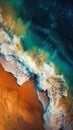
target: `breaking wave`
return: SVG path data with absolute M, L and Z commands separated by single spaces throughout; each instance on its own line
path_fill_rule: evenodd
M 65 119 L 66 113 L 64 109 L 57 104 L 59 104 L 59 100 L 63 97 L 67 97 L 67 93 L 68 87 L 66 82 L 63 76 L 56 73 L 56 69 L 50 64 L 52 63 L 48 64 L 44 61 L 39 65 L 36 64 L 40 62 L 39 61 L 38 55 L 42 54 L 41 53 L 36 56 L 36 59 L 33 59 L 33 56 L 28 52 L 24 51 L 22 45 L 21 47 L 21 42 L 20 38 L 15 35 L 14 34 L 12 39 L 9 34 L 5 24 L 4 24 L 2 16 L 0 15 L 0 50 L 0 61 L 3 66 L 5 70 L 13 74 L 16 79 L 17 79 L 17 84 L 18 82 L 19 86 L 28 80 L 29 80 L 29 78 L 35 75 L 36 75 L 36 80 L 37 82 L 36 89 L 39 100 L 42 102 L 44 110 L 44 116 L 43 114 L 44 124 L 44 128 L 47 130 L 51 130 L 49 129 L 55 130 L 59 130 L 62 124 L 64 119 Z M 47 97 L 51 98 L 50 99 L 50 103 L 48 105 L 46 109 L 43 102 L 44 101 L 40 99 L 40 94 L 37 92 L 39 91 L 47 91 Z M 32 51 L 32 55 L 34 52 L 35 51 Z M 44 53 L 43 56 L 44 58 Z M 41 60 L 40 61 L 41 63 Z

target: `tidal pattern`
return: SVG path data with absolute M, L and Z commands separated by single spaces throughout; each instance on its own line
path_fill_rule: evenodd
M 38 98 L 42 103 L 44 111 L 44 114 L 42 115 L 43 121 L 44 121 L 43 126 L 45 130 L 72 130 L 73 128 L 73 116 L 72 118 L 73 112 L 73 78 L 73 35 L 73 2 L 71 1 L 64 1 L 64 2 L 60 0 L 59 1 L 49 0 L 43 0 L 37 1 L 39 0 L 33 0 L 29 1 L 23 0 L 19 1 L 15 0 L 11 1 L 7 0 L 6 1 L 2 0 L 0 0 L 0 62 L 3 66 L 5 70 L 6 71 L 12 73 L 17 80 L 17 84 L 20 86 L 21 85 L 32 77 L 36 78 L 35 79 L 36 85 L 36 90 L 38 97 Z M 42 92 L 46 92 L 47 97 L 49 101 L 47 105 L 45 105 L 45 101 L 43 99 L 41 95 Z

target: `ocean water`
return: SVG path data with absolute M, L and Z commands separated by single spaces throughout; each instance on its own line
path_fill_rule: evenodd
M 37 1 L 39 0 L 34 0 L 29 1 L 23 0 L 19 1 L 15 0 L 11 1 L 7 0 L 8 1 L 1 0 L 0 3 L 0 13 L 1 11 L 0 18 L 0 50 L 1 58 L 3 58 L 3 62 L 2 60 L 0 61 L 6 71 L 12 73 L 17 80 L 17 84 L 21 85 L 32 77 L 35 77 L 36 83 L 36 89 L 39 100 L 44 104 L 40 93 L 43 91 L 47 91 L 47 97 L 50 98 L 50 102 L 46 109 L 43 104 L 44 112 L 43 118 L 44 122 L 44 129 L 48 130 L 52 129 L 53 130 L 58 130 L 62 127 L 64 123 L 62 122 L 66 121 L 71 124 L 71 127 L 68 127 L 68 129 L 72 130 L 72 123 L 69 122 L 73 122 L 71 115 L 69 111 L 71 105 L 71 111 L 73 108 L 72 100 L 73 92 L 73 39 L 73 35 L 72 37 L 73 31 L 73 2 L 71 1 L 65 1 L 43 0 Z M 66 129 L 66 127 L 65 127 L 61 129 Z M 66 118 L 69 117 L 69 119 Z M 60 102 L 61 99 L 61 104 Z

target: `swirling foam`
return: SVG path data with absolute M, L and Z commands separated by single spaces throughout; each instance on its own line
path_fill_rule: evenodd
M 45 129 L 47 130 L 51 129 L 55 130 L 59 130 L 60 126 L 61 127 L 63 119 L 64 116 L 65 118 L 65 114 L 66 114 L 62 107 L 60 108 L 58 105 L 59 100 L 62 96 L 66 97 L 67 96 L 67 92 L 68 88 L 66 83 L 62 75 L 57 75 L 54 68 L 50 65 L 44 62 L 43 63 L 41 66 L 37 66 L 36 63 L 36 61 L 32 59 L 32 55 L 31 57 L 27 52 L 23 51 L 23 49 L 20 43 L 20 38 L 16 37 L 18 36 L 13 35 L 13 39 L 9 36 L 8 31 L 5 31 L 5 26 L 2 18 L 0 15 L 0 25 L 1 23 L 0 32 L 0 61 L 2 64 L 5 70 L 12 73 L 16 78 L 17 79 L 17 83 L 20 85 L 27 81 L 29 78 L 35 75 L 36 75 L 37 86 L 37 92 L 39 100 L 41 101 L 43 105 L 43 100 L 41 100 L 39 96 L 38 91 L 46 91 L 47 89 L 47 95 L 50 99 L 50 103 L 46 109 L 45 108 L 44 106 L 44 113 L 43 118 L 45 123 L 44 124 Z M 63 118 L 62 116 L 63 114 Z

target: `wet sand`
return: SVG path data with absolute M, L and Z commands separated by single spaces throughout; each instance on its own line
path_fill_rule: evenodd
M 13 76 L 13 75 L 7 72 L 5 72 L 1 64 L 0 65 L 0 129 L 3 130 L 43 130 L 43 120 L 42 122 L 43 109 L 42 105 L 38 99 L 37 94 L 35 88 L 35 86 L 34 79 L 31 79 L 25 83 L 21 86 L 19 87 L 16 82 L 16 80 Z

